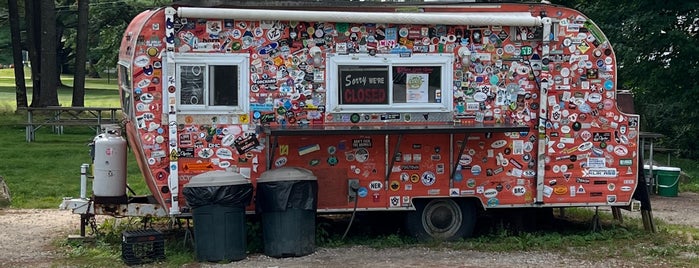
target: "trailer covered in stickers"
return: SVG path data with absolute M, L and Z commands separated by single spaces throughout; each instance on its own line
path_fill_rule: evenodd
M 617 64 L 611 43 L 591 20 L 578 11 L 561 6 L 535 3 L 472 3 L 344 6 L 238 7 L 196 7 L 174 6 L 148 10 L 135 17 L 122 37 L 118 70 L 126 137 L 152 194 L 149 199 L 170 216 L 186 215 L 191 211 L 181 191 L 193 176 L 214 171 L 236 172 L 254 184 L 267 171 L 291 167 L 307 169 L 318 179 L 317 213 L 331 213 L 359 211 L 405 211 L 408 231 L 419 237 L 450 239 L 471 235 L 478 210 L 494 208 L 532 208 L 586 206 L 628 206 L 638 185 L 638 150 L 639 116 L 621 112 L 617 107 Z

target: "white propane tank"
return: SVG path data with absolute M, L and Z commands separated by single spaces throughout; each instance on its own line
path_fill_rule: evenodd
M 93 139 L 94 145 L 94 154 L 93 173 L 94 177 L 93 186 L 93 195 L 101 197 L 120 197 L 126 195 L 126 165 L 127 155 L 126 142 L 119 132 L 113 129 L 109 129 L 104 133 L 100 134 Z

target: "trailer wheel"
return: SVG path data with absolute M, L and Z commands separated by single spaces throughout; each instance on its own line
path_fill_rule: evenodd
M 435 240 L 454 240 L 471 236 L 475 225 L 476 217 L 476 210 L 474 204 L 465 200 L 443 199 L 434 199 L 430 200 L 415 200 L 415 204 L 416 210 L 409 212 L 406 216 L 406 228 L 410 234 L 422 241 Z

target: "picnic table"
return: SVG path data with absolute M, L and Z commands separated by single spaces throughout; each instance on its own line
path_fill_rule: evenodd
M 98 135 L 100 131 L 100 125 L 105 124 L 114 124 L 119 123 L 116 112 L 122 109 L 118 107 L 73 107 L 49 106 L 47 107 L 27 107 L 27 120 L 25 129 L 26 135 L 26 141 L 30 142 L 35 140 L 35 134 L 37 130 L 45 126 L 51 126 L 55 134 L 63 134 L 63 126 L 88 126 L 95 130 Z M 108 113 L 108 116 L 103 116 L 103 113 Z

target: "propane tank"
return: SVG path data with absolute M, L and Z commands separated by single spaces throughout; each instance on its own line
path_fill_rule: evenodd
M 120 134 L 118 129 L 111 128 L 105 130 L 105 132 L 98 135 L 93 139 L 94 147 L 94 154 L 93 173 L 94 177 L 93 186 L 93 195 L 100 197 L 120 197 L 126 195 L 126 164 L 127 156 L 126 141 Z

